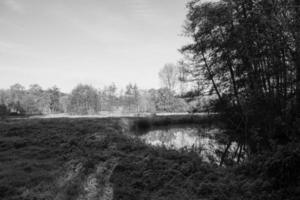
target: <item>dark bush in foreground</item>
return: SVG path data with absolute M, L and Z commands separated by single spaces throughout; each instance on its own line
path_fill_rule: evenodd
M 0 106 L 0 119 L 5 118 L 9 113 L 9 112 L 6 106 L 2 104 Z

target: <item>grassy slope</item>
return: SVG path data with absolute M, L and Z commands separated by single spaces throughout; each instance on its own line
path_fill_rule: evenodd
M 7 198 L 18 199 L 22 197 L 29 199 L 35 197 L 39 199 L 53 199 L 56 193 L 61 189 L 69 190 L 66 188 L 59 188 L 59 177 L 63 175 L 71 162 L 80 163 L 84 166 L 85 173 L 88 173 L 88 168 L 93 168 L 95 164 L 105 159 L 110 154 L 105 151 L 106 147 L 101 141 L 95 140 L 96 131 L 99 135 L 114 134 L 118 132 L 118 126 L 116 120 L 103 119 L 99 120 L 93 119 L 36 119 L 34 120 L 23 120 L 11 121 L 7 123 L 2 122 L 0 125 L 0 164 L 0 198 Z
M 114 199 L 230 199 L 282 199 L 287 190 L 275 189 L 273 183 L 260 175 L 256 165 L 250 165 L 253 169 L 243 166 L 225 169 L 205 164 L 195 153 L 180 152 L 147 146 L 137 140 L 130 139 L 122 134 L 122 120 L 116 119 L 27 119 L 4 122 L 0 122 L 0 199 L 108 199 L 112 199 L 112 188 L 114 192 Z M 291 189 L 292 198 L 295 192 Z

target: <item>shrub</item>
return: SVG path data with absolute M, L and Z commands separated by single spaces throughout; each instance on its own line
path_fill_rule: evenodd
M 2 119 L 6 117 L 9 113 L 9 112 L 7 108 L 3 103 L 1 106 L 0 104 L 0 119 Z

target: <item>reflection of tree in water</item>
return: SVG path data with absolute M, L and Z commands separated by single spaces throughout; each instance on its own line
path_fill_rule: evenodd
M 142 137 L 144 139 L 148 142 L 152 144 L 164 145 L 168 147 L 171 147 L 179 149 L 182 148 L 198 148 L 204 145 L 209 143 L 212 147 L 213 146 L 212 141 L 209 141 L 209 138 L 204 134 L 199 134 L 199 129 L 195 128 L 171 128 L 169 129 L 163 129 L 150 131 L 150 132 Z
M 153 130 L 140 137 L 150 144 L 160 146 L 162 145 L 168 147 L 166 148 L 182 149 L 182 148 L 198 152 L 200 156 L 202 156 L 205 161 L 217 163 L 221 164 L 228 164 L 230 160 L 234 162 L 235 154 L 239 155 L 239 146 L 229 137 L 225 134 L 219 129 L 208 127 L 210 128 L 197 127 L 187 128 L 172 128 L 166 129 Z
M 153 130 L 146 134 L 147 135 L 142 136 L 143 139 L 152 144 L 166 145 L 170 143 L 171 143 L 171 141 L 175 139 L 175 135 L 173 131 L 163 130 Z

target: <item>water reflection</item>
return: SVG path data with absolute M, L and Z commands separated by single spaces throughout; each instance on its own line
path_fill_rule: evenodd
M 223 156 L 227 154 L 227 156 L 232 153 L 237 149 L 237 145 L 235 142 L 231 142 L 222 132 L 222 130 L 215 128 L 191 127 L 184 127 L 178 128 L 179 127 L 175 128 L 161 129 L 155 130 L 151 130 L 145 134 L 139 137 L 144 141 L 149 144 L 157 146 L 164 146 L 168 148 L 175 149 L 183 149 L 192 150 L 197 152 L 203 157 L 204 161 L 220 163 Z

